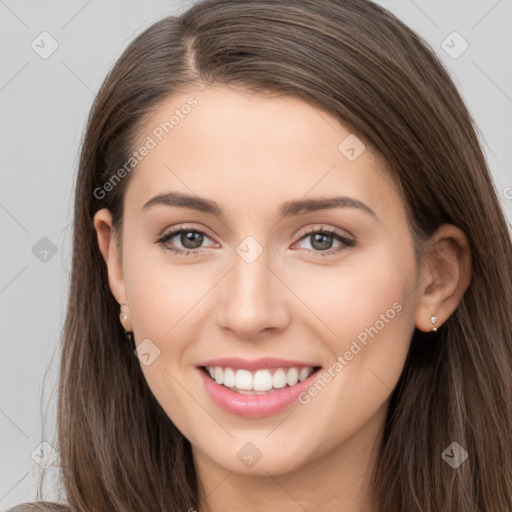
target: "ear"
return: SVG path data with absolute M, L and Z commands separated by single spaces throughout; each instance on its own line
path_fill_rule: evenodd
M 127 304 L 125 285 L 122 268 L 121 251 L 118 235 L 113 231 L 111 214 L 107 208 L 103 208 L 97 212 L 94 217 L 94 224 L 97 234 L 99 247 L 107 266 L 109 285 L 113 295 L 119 304 Z
M 451 224 L 443 224 L 432 236 L 428 245 L 427 253 L 420 272 L 419 289 L 419 300 L 415 317 L 415 324 L 418 329 L 425 332 L 430 332 L 432 328 L 441 326 L 451 315 L 455 311 L 471 281 L 471 252 L 467 237 L 463 231 Z M 435 325 L 431 323 L 431 316 L 438 317 Z

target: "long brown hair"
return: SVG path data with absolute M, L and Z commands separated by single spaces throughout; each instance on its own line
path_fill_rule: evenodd
M 129 159 L 146 118 L 173 93 L 197 84 L 220 84 L 260 94 L 294 96 L 336 117 L 384 156 L 402 189 L 418 255 L 426 239 L 444 222 L 461 227 L 470 241 L 473 279 L 457 309 L 436 334 L 427 337 L 416 329 L 401 379 L 392 394 L 379 457 L 373 475 L 375 503 L 382 512 L 492 512 L 512 510 L 512 241 L 470 114 L 443 65 L 426 43 L 391 13 L 367 0 L 206 0 L 195 4 L 181 15 L 161 19 L 133 40 L 110 72 L 94 101 L 83 142 L 75 195 L 73 254 L 69 300 L 63 339 L 58 410 L 58 436 L 64 486 L 69 509 L 79 512 L 185 511 L 200 506 L 190 443 L 175 427 L 151 393 L 119 320 L 119 306 L 109 289 L 105 263 L 100 252 L 92 220 L 96 210 L 105 207 L 111 211 L 115 229 L 120 232 L 123 215 L 123 198 L 131 173 L 100 200 L 94 193 Z M 454 441 L 468 452 L 468 459 L 455 470 L 443 460 L 442 452 Z

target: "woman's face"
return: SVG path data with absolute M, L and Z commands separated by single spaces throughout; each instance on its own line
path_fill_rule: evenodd
M 381 431 L 390 395 L 400 376 L 414 329 L 420 279 L 404 206 L 393 181 L 381 159 L 333 117 L 297 99 L 260 97 L 219 86 L 173 95 L 152 117 L 140 137 L 134 172 L 126 191 L 121 256 L 111 244 L 108 264 L 111 289 L 120 303 L 126 303 L 145 378 L 159 403 L 176 426 L 191 441 L 195 456 L 237 473 L 278 475 L 302 467 L 329 454 L 347 452 L 356 441 L 358 449 L 372 445 Z M 213 380 L 203 367 L 212 367 Z

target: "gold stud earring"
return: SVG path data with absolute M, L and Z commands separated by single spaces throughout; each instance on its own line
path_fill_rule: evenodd
M 125 304 L 122 304 L 121 307 L 120 315 L 119 316 L 122 324 L 124 328 L 124 323 L 128 317 L 127 313 L 124 311 L 123 310 L 123 306 L 125 306 Z
M 437 321 L 437 317 L 436 316 L 432 316 L 431 318 L 431 322 L 434 326 L 435 325 Z M 437 327 L 433 327 L 432 330 L 433 332 L 437 332 L 438 328 Z
M 125 326 L 125 323 L 128 318 L 128 314 L 127 312 L 123 310 L 123 306 L 128 306 L 125 304 L 121 304 L 121 309 L 119 317 L 124 330 L 126 335 L 130 340 L 131 338 L 131 331 L 128 331 Z

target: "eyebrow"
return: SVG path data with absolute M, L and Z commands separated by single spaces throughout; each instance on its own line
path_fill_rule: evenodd
M 374 211 L 364 203 L 354 198 L 343 196 L 336 196 L 332 197 L 292 200 L 284 202 L 279 209 L 279 214 L 280 218 L 288 217 L 321 210 L 325 209 L 340 208 L 356 208 L 367 213 L 376 219 L 378 218 Z M 176 192 L 167 192 L 169 193 L 159 194 L 153 197 L 144 204 L 141 211 L 143 212 L 156 205 L 160 205 L 180 207 L 190 209 L 217 216 L 223 218 L 224 214 L 220 206 L 214 201 L 197 196 Z

